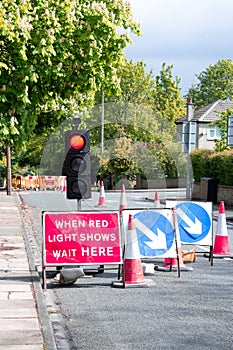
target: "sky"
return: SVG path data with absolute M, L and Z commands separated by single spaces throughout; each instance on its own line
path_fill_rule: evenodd
M 214 65 L 221 59 L 233 59 L 233 0 L 130 0 L 132 10 L 135 20 L 141 23 L 142 36 L 138 37 L 130 35 L 134 43 L 125 49 L 126 59 L 131 59 L 135 62 L 143 60 L 146 66 L 148 72 L 152 69 L 155 75 L 158 75 L 162 68 L 163 61 L 168 65 L 173 65 L 173 76 L 178 76 L 181 80 L 180 85 L 182 94 L 186 93 L 193 83 L 198 82 L 195 76 L 206 70 L 210 64 Z

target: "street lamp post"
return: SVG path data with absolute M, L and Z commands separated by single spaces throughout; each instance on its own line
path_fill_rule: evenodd
M 105 115 L 104 108 L 104 92 L 102 89 L 102 107 L 101 122 L 101 155 L 103 155 L 104 151 L 104 113 Z
M 193 117 L 194 113 L 194 109 L 195 105 L 192 103 L 192 99 L 190 98 L 187 104 L 187 112 L 188 128 L 188 138 L 187 157 L 187 167 L 186 186 L 186 198 L 187 200 L 191 200 L 191 160 L 190 156 L 191 148 L 191 121 Z

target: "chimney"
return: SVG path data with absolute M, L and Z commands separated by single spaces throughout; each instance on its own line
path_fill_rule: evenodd
M 194 109 L 195 105 L 192 101 L 192 97 L 191 99 L 190 97 L 187 103 L 187 120 L 189 121 L 193 118 L 194 114 Z

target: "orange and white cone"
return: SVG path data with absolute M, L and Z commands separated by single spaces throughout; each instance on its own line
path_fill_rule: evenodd
M 179 260 L 179 267 L 178 265 L 178 259 L 173 257 L 172 258 L 168 257 L 164 259 L 164 262 L 163 267 L 156 266 L 156 270 L 165 271 L 178 271 L 178 266 L 180 270 L 183 271 L 193 271 L 193 268 L 188 266 L 184 264 L 182 251 L 181 246 L 180 236 L 178 232 L 176 235 L 177 247 L 177 251 Z
M 100 206 L 104 206 L 105 204 L 105 197 L 104 184 L 102 180 L 100 182 L 100 192 L 98 205 Z
M 137 235 L 135 227 L 133 220 L 133 215 L 129 214 L 128 228 L 127 232 L 125 249 L 124 266 L 123 281 L 117 281 L 112 283 L 112 287 L 148 287 L 154 285 L 154 280 L 145 279 L 144 276 L 142 267 L 139 247 L 138 242 Z
M 179 266 L 180 270 L 185 271 L 191 271 L 194 269 L 189 267 L 188 267 L 184 265 L 183 259 L 181 245 L 179 234 L 178 233 L 177 242 L 177 250 L 179 258 Z M 177 271 L 178 267 L 178 259 L 176 258 L 165 258 L 164 260 L 164 264 L 163 266 L 168 269 L 170 269 L 176 271 Z
M 159 195 L 157 191 L 155 192 L 154 205 L 155 203 L 155 208 L 160 208 L 160 204 Z
M 121 213 L 123 209 L 127 209 L 127 202 L 125 188 L 124 184 L 122 184 L 122 187 L 120 199 L 120 204 L 119 208 L 120 212 Z
M 226 218 L 224 202 L 222 200 L 220 203 L 218 220 L 216 234 L 214 243 L 213 254 L 220 255 L 230 255 L 230 249 L 228 241 L 228 233 L 227 229 Z

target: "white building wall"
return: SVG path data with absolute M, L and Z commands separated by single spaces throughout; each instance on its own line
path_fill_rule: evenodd
M 214 150 L 215 146 L 215 143 L 213 139 L 210 139 L 209 132 L 209 124 L 205 123 L 197 123 L 196 134 L 196 148 L 199 149 L 203 149 Z M 176 141 L 178 142 L 182 142 L 182 136 L 183 124 L 178 124 L 177 126 Z
M 205 123 L 198 123 L 197 134 L 197 139 L 198 137 L 197 144 L 197 148 L 199 149 L 203 149 L 214 150 L 215 146 L 215 141 L 212 139 L 210 139 L 209 132 L 209 125 Z

